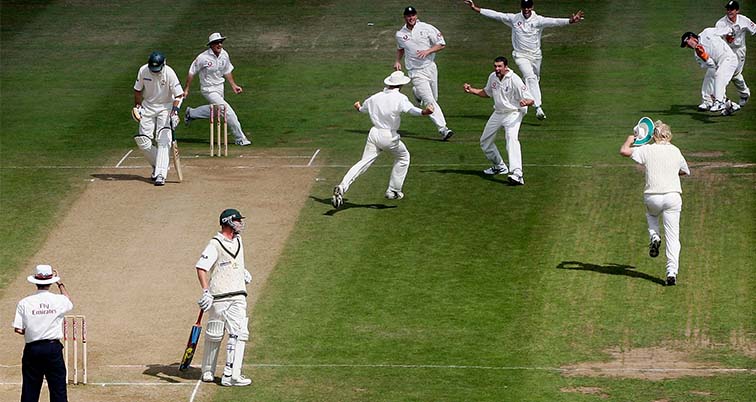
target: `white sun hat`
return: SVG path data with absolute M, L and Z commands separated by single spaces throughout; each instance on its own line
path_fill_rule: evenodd
M 384 80 L 384 84 L 388 86 L 397 86 L 404 85 L 410 82 L 411 80 L 410 78 L 404 75 L 403 71 L 395 71 Z
M 654 129 L 655 127 L 653 121 L 648 117 L 642 117 L 634 128 L 635 138 L 633 145 L 636 146 L 644 145 L 648 143 L 652 140 Z
M 32 283 L 40 285 L 47 285 L 55 283 L 59 281 L 61 277 L 54 275 L 53 271 L 52 266 L 48 265 L 37 265 L 35 271 L 36 273 L 27 277 L 27 280 Z
M 213 32 L 215 33 L 210 34 L 208 40 L 207 46 L 210 46 L 211 43 L 218 41 L 223 41 L 227 38 L 226 37 L 221 35 L 221 33 L 217 32 Z

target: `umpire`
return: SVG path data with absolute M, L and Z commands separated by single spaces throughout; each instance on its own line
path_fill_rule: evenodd
M 65 314 L 73 309 L 73 304 L 65 287 L 60 278 L 50 265 L 37 265 L 35 274 L 28 276 L 27 280 L 37 286 L 37 292 L 23 299 L 18 303 L 13 324 L 15 332 L 24 336 L 26 342 L 22 359 L 22 370 L 23 380 L 21 402 L 37 402 L 39 399 L 43 378 L 47 379 L 51 402 L 67 402 L 67 382 L 65 365 L 62 351 L 63 347 L 60 340 L 63 336 L 62 323 Z M 60 294 L 54 294 L 49 291 L 51 284 L 57 284 Z

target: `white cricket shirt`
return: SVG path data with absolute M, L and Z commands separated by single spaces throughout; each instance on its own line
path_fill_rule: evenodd
M 644 194 L 663 194 L 673 192 L 682 193 L 679 175 L 680 170 L 690 175 L 690 171 L 686 161 L 678 148 L 671 144 L 661 144 L 656 143 L 633 148 L 631 158 L 636 162 L 645 166 L 646 184 Z
M 726 29 L 716 28 L 707 28 L 699 34 L 699 43 L 704 47 L 710 58 L 712 58 L 718 66 L 728 58 L 732 58 L 737 62 L 737 57 L 731 48 L 722 37 L 730 31 Z M 697 61 L 702 59 L 694 52 L 695 57 Z
M 150 71 L 146 63 L 139 70 L 136 81 L 134 85 L 134 90 L 142 92 L 142 98 L 143 116 L 153 116 L 167 110 L 171 109 L 174 98 L 183 94 L 183 90 L 174 70 L 166 64 L 159 73 L 154 73 Z
M 416 55 L 418 51 L 426 50 L 437 44 L 445 45 L 446 44 L 442 33 L 432 25 L 422 22 L 418 20 L 411 31 L 405 24 L 395 35 L 398 49 L 404 49 L 404 58 L 405 66 L 408 70 L 421 69 L 426 67 L 434 62 L 436 53 L 432 53 L 425 58 L 420 58 Z
M 526 19 L 521 12 L 517 13 L 502 13 L 494 10 L 481 8 L 480 14 L 486 17 L 494 19 L 506 25 L 511 28 L 511 36 L 513 51 L 513 56 L 518 57 L 541 58 L 542 54 L 541 49 L 541 38 L 543 29 L 553 27 L 569 25 L 569 18 L 555 18 L 540 16 L 533 10 L 530 17 Z
M 386 89 L 373 95 L 364 101 L 359 111 L 364 113 L 368 113 L 375 128 L 397 131 L 399 129 L 401 121 L 401 113 L 410 113 L 418 115 L 423 111 L 414 106 L 405 95 L 400 92 L 398 88 Z
M 207 271 L 213 269 L 210 280 L 209 287 L 210 292 L 215 298 L 238 294 L 246 294 L 246 283 L 244 279 L 244 274 L 246 270 L 244 260 L 244 250 L 242 241 L 240 236 L 236 235 L 231 239 L 227 239 L 220 231 L 208 243 L 195 267 Z
M 751 35 L 756 35 L 756 24 L 747 17 L 743 15 L 738 14 L 735 22 L 732 22 L 726 15 L 716 22 L 715 28 L 724 28 L 729 30 L 733 33 L 734 41 L 728 44 L 733 50 L 746 49 L 746 33 L 750 31 Z
M 212 49 L 208 48 L 207 50 L 199 54 L 192 63 L 188 73 L 194 76 L 199 75 L 200 85 L 201 92 L 223 92 L 223 87 L 225 80 L 224 76 L 233 71 L 234 67 L 231 62 L 228 54 L 225 49 L 221 49 L 220 55 L 216 56 Z
M 487 83 L 484 89 L 485 93 L 494 100 L 494 110 L 497 112 L 508 112 L 517 111 L 526 112 L 527 108 L 519 105 L 520 100 L 525 99 L 533 99 L 533 97 L 520 77 L 510 69 L 500 80 L 494 71 L 489 75 Z
M 63 339 L 63 334 L 62 324 L 64 315 L 73 309 L 73 304 L 68 297 L 60 294 L 54 294 L 46 290 L 39 290 L 34 294 L 23 299 L 17 305 L 15 317 L 13 323 L 13 327 L 25 330 L 24 337 L 26 343 L 42 340 L 48 340 Z

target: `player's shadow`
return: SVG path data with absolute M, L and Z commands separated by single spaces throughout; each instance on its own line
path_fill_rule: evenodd
M 101 180 L 106 181 L 140 181 L 152 184 L 152 180 L 148 177 L 143 176 L 139 175 L 129 174 L 102 173 L 101 173 L 99 174 L 92 174 L 91 177 Z
M 575 261 L 563 261 L 555 267 L 558 269 L 586 271 L 591 271 L 611 275 L 620 275 L 647 280 L 665 287 L 665 282 L 663 279 L 652 276 L 639 271 L 635 271 L 633 266 L 620 264 L 608 263 L 604 265 L 600 265 Z
M 680 116 L 689 115 L 692 119 L 709 124 L 716 123 L 717 119 L 727 117 L 717 114 L 712 114 L 709 112 L 702 112 L 697 110 L 697 105 L 670 105 L 669 110 L 643 110 L 642 113 L 650 115 L 675 116 Z
M 179 363 L 174 363 L 169 365 L 161 364 L 153 364 L 147 365 L 147 369 L 142 372 L 142 374 L 154 377 L 163 381 L 170 383 L 179 383 L 184 382 L 179 379 L 192 380 L 196 380 L 200 378 L 201 374 L 201 369 L 198 367 L 190 367 L 185 371 L 179 371 Z
M 332 209 L 323 214 L 327 216 L 332 216 L 339 212 L 349 209 L 354 208 L 361 208 L 376 209 L 380 210 L 385 209 L 393 209 L 398 207 L 394 205 L 376 204 L 359 204 L 348 202 L 348 199 L 344 198 L 344 202 L 342 206 L 338 209 L 333 209 L 331 203 L 331 198 L 319 198 L 314 196 L 310 196 L 311 199 L 317 202 L 330 206 Z
M 475 170 L 467 169 L 437 169 L 433 170 L 421 170 L 421 173 L 428 173 L 455 174 L 473 176 L 479 177 L 479 178 L 496 183 L 503 184 L 509 186 L 513 186 L 508 182 L 506 174 L 498 175 L 490 175 L 486 174 L 480 169 Z

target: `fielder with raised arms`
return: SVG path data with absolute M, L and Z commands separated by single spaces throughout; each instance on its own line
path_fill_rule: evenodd
M 139 123 L 139 131 L 134 137 L 136 144 L 143 152 L 147 160 L 153 168 L 152 178 L 156 186 L 164 186 L 170 158 L 170 148 L 172 141 L 172 134 L 170 129 L 162 130 L 166 127 L 175 126 L 178 121 L 178 112 L 183 92 L 181 85 L 174 70 L 166 64 L 165 54 L 155 50 L 149 56 L 148 63 L 140 67 L 134 86 L 134 97 L 135 111 L 132 115 Z M 153 140 L 157 142 L 157 147 L 153 147 Z M 172 124 L 169 119 L 173 120 Z
M 756 36 L 756 25 L 752 20 L 745 16 L 740 14 L 740 7 L 738 2 L 734 0 L 730 0 L 725 6 L 727 11 L 725 16 L 718 20 L 715 27 L 720 28 L 729 29 L 731 32 L 725 36 L 725 39 L 738 58 L 738 64 L 735 72 L 731 80 L 740 95 L 739 106 L 745 106 L 750 96 L 750 91 L 742 74 L 743 69 L 746 57 L 746 32 Z
M 204 293 L 197 303 L 205 312 L 209 312 L 208 317 L 201 372 L 203 382 L 213 382 L 219 348 L 224 335 L 224 331 L 228 331 L 227 352 L 226 361 L 221 382 L 222 386 L 246 386 L 251 384 L 252 380 L 241 375 L 245 345 L 249 337 L 246 297 L 247 293 L 246 286 L 252 279 L 250 272 L 245 268 L 243 243 L 240 234 L 244 227 L 243 217 L 237 209 L 226 209 L 219 216 L 220 230 L 208 243 L 196 265 L 197 276 Z

